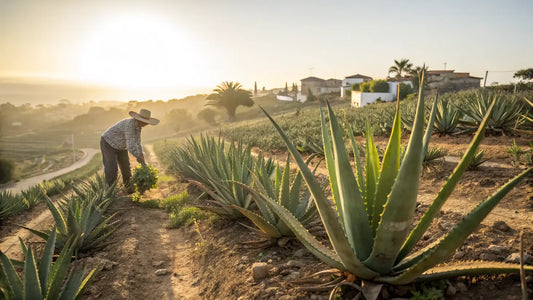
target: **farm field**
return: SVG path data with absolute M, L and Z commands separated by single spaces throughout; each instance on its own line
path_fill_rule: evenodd
M 194 222 L 171 229 L 172 214 L 164 210 L 166 199 L 188 192 L 191 206 L 204 207 L 209 199 L 194 185 L 181 178 L 172 162 L 172 152 L 190 142 L 190 138 L 168 138 L 146 146 L 148 162 L 160 171 L 159 186 L 137 198 L 120 193 L 110 209 L 119 225 L 109 236 L 102 246 L 80 254 L 75 264 L 100 269 L 87 289 L 83 299 L 135 299 L 139 298 L 182 299 L 328 299 L 331 287 L 320 289 L 317 284 L 327 282 L 327 277 L 302 280 L 315 273 L 331 268 L 313 255 L 294 236 L 271 239 L 260 233 L 248 219 L 230 219 L 208 212 L 191 218 Z M 513 159 L 508 150 L 512 145 L 527 150 L 532 137 L 529 133 L 517 132 L 513 134 L 491 135 L 484 138 L 479 147 L 487 161 L 472 170 L 468 169 L 414 250 L 427 246 L 449 232 L 481 202 L 509 180 L 524 171 L 527 165 L 523 160 Z M 505 196 L 502 200 L 445 263 L 478 260 L 498 262 L 508 261 L 519 249 L 521 231 L 525 253 L 533 254 L 533 180 L 530 174 Z M 521 295 L 520 277 L 516 274 L 501 275 L 462 276 L 428 283 L 413 283 L 403 286 L 386 285 L 381 292 L 380 300 L 395 297 L 411 298 L 417 292 L 446 294 L 448 299 L 518 299 Z M 445 157 L 426 166 L 421 174 L 414 219 L 418 221 L 431 204 L 473 138 L 473 132 L 451 135 L 433 136 L 429 147 L 443 150 Z M 0 244 L 18 231 L 13 224 L 24 225 L 41 230 L 49 228 L 54 223 L 51 216 L 39 217 L 48 210 L 42 202 L 31 210 L 4 220 L 0 232 Z M 233 138 L 246 141 L 246 137 L 258 139 L 251 133 L 243 134 L 239 127 L 263 126 L 264 121 L 258 120 L 235 124 L 206 134 L 217 138 L 220 134 L 226 138 L 225 146 L 231 148 Z M 283 168 L 287 158 L 287 150 L 275 143 L 252 144 L 251 153 L 271 158 Z M 310 110 L 298 114 L 290 113 L 274 117 L 287 122 L 286 129 L 294 128 L 289 124 L 298 122 L 298 117 L 319 116 Z M 324 182 L 328 181 L 327 169 L 318 156 L 311 160 L 311 167 L 319 163 L 315 176 Z M 269 272 L 266 278 L 253 280 L 252 269 L 256 263 L 265 263 Z M 374 141 L 381 157 L 389 138 L 384 134 L 376 137 Z M 40 238 L 28 235 L 25 241 L 37 249 L 42 249 L 43 243 Z M 301 148 L 305 156 L 315 153 L 316 147 L 304 148 L 306 139 L 301 139 Z M 327 234 L 320 228 L 315 234 L 320 241 L 329 245 Z M 400 143 L 406 145 L 411 134 L 404 132 Z M 356 143 L 366 145 L 365 137 L 355 136 Z M 10 251 L 8 257 L 21 258 L 20 253 Z M 339 115 L 348 107 L 338 106 Z M 228 133 L 242 134 L 238 139 Z M 132 167 L 136 165 L 135 160 L 131 158 Z M 531 277 L 527 286 L 531 288 Z M 265 131 L 261 136 L 269 136 Z
M 124 199 L 115 206 L 123 225 L 111 238 L 112 242 L 102 250 L 91 254 L 80 261 L 92 263 L 107 263 L 89 289 L 86 299 L 128 299 L 158 295 L 158 299 L 193 299 L 197 297 L 208 299 L 233 298 L 278 298 L 289 295 L 295 297 L 325 299 L 327 291 L 310 293 L 298 289 L 299 284 L 290 284 L 300 277 L 304 277 L 327 267 L 315 258 L 295 240 L 291 238 L 282 248 L 276 245 L 268 248 L 249 249 L 243 245 L 248 242 L 262 239 L 259 235 L 250 235 L 249 230 L 236 223 L 220 219 L 199 221 L 199 230 L 191 226 L 178 229 L 168 229 L 164 227 L 168 217 L 162 210 L 143 208 Z M 533 217 L 531 213 L 532 181 L 523 183 L 503 200 L 454 256 L 453 260 L 471 260 L 486 259 L 500 261 L 518 250 L 518 233 L 524 231 L 526 252 L 533 253 Z M 426 244 L 447 231 L 474 206 L 497 187 L 518 172 L 508 164 L 508 160 L 504 155 L 505 149 L 500 137 L 486 140 L 482 147 L 487 147 L 492 161 L 502 167 L 481 167 L 476 171 L 468 172 L 431 228 L 431 235 L 424 237 Z M 468 290 L 458 293 L 453 299 L 471 299 L 474 295 L 490 297 L 496 295 L 502 299 L 516 299 L 521 294 L 517 275 L 485 276 L 474 278 L 459 278 L 450 282 L 461 287 L 463 282 Z M 444 162 L 440 170 L 427 172 L 422 178 L 418 212 L 424 210 L 438 190 L 443 180 L 452 170 L 454 163 Z M 186 183 L 170 182 L 147 194 L 143 200 L 160 199 L 174 193 L 178 193 L 187 188 Z M 250 265 L 255 262 L 270 262 L 272 277 L 260 283 L 254 283 L 250 273 Z M 467 145 L 465 139 L 446 138 L 434 141 L 446 149 L 449 153 L 462 152 Z M 30 213 L 9 221 L 19 223 L 32 219 L 36 213 L 46 209 L 42 205 Z M 498 254 L 488 250 L 490 245 L 504 246 Z M 163 276 L 153 275 L 159 269 L 167 269 L 170 274 Z M 46 227 L 51 225 L 49 220 L 38 225 Z M 39 240 L 33 237 L 29 240 L 38 244 Z M 2 229 L 2 236 L 6 235 L 6 229 Z M 143 282 L 142 288 L 137 287 L 139 282 Z M 279 152 L 276 157 L 284 157 Z

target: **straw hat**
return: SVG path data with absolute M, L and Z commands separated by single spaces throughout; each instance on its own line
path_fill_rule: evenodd
M 129 115 L 135 119 L 148 124 L 153 125 L 157 125 L 159 122 L 159 120 L 151 117 L 151 113 L 150 111 L 145 109 L 141 109 L 139 113 L 132 111 L 129 112 Z

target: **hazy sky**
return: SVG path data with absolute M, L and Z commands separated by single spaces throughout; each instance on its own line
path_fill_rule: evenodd
M 486 1 L 300 1 L 152 0 L 148 1 L 118 0 L 67 1 L 61 0 L 0 0 L 0 77 L 50 78 L 131 89 L 157 90 L 170 89 L 203 89 L 207 92 L 223 81 L 239 81 L 248 89 L 257 81 L 259 87 L 280 87 L 310 76 L 340 79 L 356 73 L 384 79 L 394 59 L 407 58 L 416 65 L 426 64 L 432 69 L 451 69 L 482 77 L 489 71 L 487 82 L 509 83 L 515 70 L 533 67 L 533 1 L 526 0 Z

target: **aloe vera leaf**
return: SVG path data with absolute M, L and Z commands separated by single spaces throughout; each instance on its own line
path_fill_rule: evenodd
M 0 267 L 6 277 L 7 281 L 7 286 L 3 287 L 7 295 L 12 295 L 14 299 L 23 299 L 23 283 L 16 271 L 12 263 L 8 257 L 0 250 L 0 263 L 1 261 Z
M 43 299 L 43 296 L 41 292 L 41 285 L 39 281 L 39 277 L 36 264 L 35 258 L 31 249 L 29 248 L 25 259 L 23 284 L 24 286 L 24 299 Z
M 381 274 L 386 274 L 390 272 L 400 249 L 404 242 L 411 224 L 415 209 L 419 182 L 419 178 L 422 162 L 422 146 L 424 131 L 424 106 L 423 83 L 423 75 L 422 77 L 416 114 L 413 128 L 405 156 L 398 172 L 397 178 L 393 186 L 390 194 L 384 208 L 380 223 L 377 229 L 372 252 L 365 264 Z
M 299 205 L 302 200 L 301 201 L 300 195 L 302 183 L 303 178 L 302 177 L 301 172 L 298 171 L 293 181 L 289 197 L 290 197 L 289 211 L 294 212 L 296 217 L 299 218 L 301 215 L 298 210 Z
M 422 159 L 426 155 L 428 150 L 429 144 L 433 130 L 435 121 L 439 94 L 438 93 L 438 88 L 437 91 L 434 102 L 431 109 L 430 116 L 424 137 L 423 144 L 423 152 Z
M 337 215 L 339 219 L 340 223 L 343 229 L 345 226 L 343 215 L 343 208 L 341 203 L 339 194 L 337 178 L 336 176 L 334 159 L 332 145 L 331 137 L 329 133 L 322 109 L 320 109 L 321 122 L 323 143 L 326 166 L 328 170 L 329 178 L 330 185 Z
M 391 190 L 397 175 L 400 166 L 401 146 L 401 115 L 399 103 L 399 98 L 396 107 L 396 111 L 391 134 L 387 148 L 384 154 L 380 173 L 379 174 L 379 179 L 377 185 L 372 216 L 372 226 L 373 234 L 375 235 L 377 228 L 379 224 L 384 205 Z
M 58 299 L 63 285 L 64 279 L 67 277 L 68 273 L 69 266 L 75 246 L 78 242 L 78 238 L 72 238 L 74 239 L 69 239 L 63 248 L 59 255 L 59 256 L 53 265 L 50 271 L 49 280 L 46 293 L 47 299 Z
M 70 273 L 67 279 L 67 281 L 59 299 L 60 300 L 70 300 L 75 298 L 75 296 L 78 292 L 83 280 L 83 271 L 79 270 L 78 271 L 74 271 Z
M 345 235 L 335 211 L 331 207 L 330 203 L 324 194 L 319 184 L 294 145 L 290 141 L 284 132 L 266 111 L 260 106 L 263 111 L 270 120 L 286 144 L 288 149 L 298 166 L 315 201 L 316 206 L 332 245 L 342 264 L 342 269 L 350 271 L 364 279 L 371 278 L 378 274 L 364 266 L 354 253 Z M 286 223 L 296 235 L 295 229 L 300 227 Z M 280 212 L 285 210 L 276 210 L 276 212 L 281 219 Z M 338 260 L 333 266 L 339 267 Z M 325 257 L 320 252 L 317 257 Z M 273 207 L 272 203 L 268 202 L 271 208 Z M 325 258 L 331 260 L 331 256 Z M 302 239 L 307 238 L 302 235 Z
M 512 189 L 526 176 L 533 170 L 533 166 L 512 179 L 472 210 L 457 226 L 429 251 L 425 253 L 422 257 L 418 258 L 416 263 L 404 272 L 397 276 L 396 281 L 400 284 L 411 282 L 427 270 L 443 261 L 454 252 L 475 229 L 500 201 L 508 192 Z
M 366 194 L 366 186 L 364 174 L 363 170 L 363 166 L 360 159 L 359 152 L 359 148 L 355 140 L 353 131 L 351 127 L 348 127 L 349 134 L 350 138 L 350 141 L 354 155 L 354 159 L 356 172 L 356 177 L 361 194 L 364 195 Z
M 345 230 L 349 241 L 359 259 L 366 259 L 370 253 L 372 242 L 372 235 L 364 203 L 351 166 L 343 140 L 342 130 L 332 109 L 328 102 L 328 112 L 335 159 L 335 168 L 341 205 L 343 209 L 343 219 L 345 223 Z
M 459 180 L 470 164 L 480 143 L 484 136 L 487 123 L 494 105 L 494 101 L 489 108 L 476 133 L 468 149 L 459 163 L 454 170 L 437 195 L 435 199 L 426 211 L 420 221 L 411 232 L 404 244 L 397 258 L 397 262 L 401 260 L 408 255 L 408 254 L 420 239 L 429 227 L 432 221 L 438 213 L 445 202 L 453 191 Z
M 379 176 L 379 158 L 377 148 L 374 142 L 373 137 L 373 132 L 371 127 L 367 124 L 366 137 L 365 169 L 366 173 L 366 187 L 365 204 L 368 218 L 371 222 L 373 214 L 374 202 L 376 194 L 377 184 Z
M 290 210 L 292 212 L 294 211 L 289 209 L 291 205 L 290 198 L 290 170 L 289 155 L 287 158 L 286 164 L 284 168 L 283 174 L 281 178 L 279 195 L 278 196 L 278 202 L 283 206 Z
M 46 197 L 45 196 L 45 200 L 48 207 L 53 217 L 58 230 L 63 233 L 68 232 L 65 218 L 52 202 L 50 198 Z
M 434 267 L 428 270 L 418 277 L 417 276 L 416 281 L 428 281 L 439 280 L 453 277 L 464 276 L 472 276 L 488 274 L 520 273 L 520 265 L 516 264 L 497 262 L 475 261 L 461 261 L 456 263 L 440 265 Z M 385 276 L 374 279 L 377 281 L 392 284 L 401 284 L 398 280 L 398 276 Z M 533 272 L 533 266 L 527 266 L 526 264 L 525 269 L 527 271 Z
M 41 282 L 41 289 L 42 295 L 46 295 L 46 288 L 48 284 L 50 270 L 51 268 L 52 260 L 55 248 L 56 237 L 57 233 L 55 227 L 53 227 L 49 236 L 48 237 L 39 265 L 39 271 L 38 269 L 40 284 Z
M 333 251 L 322 244 L 306 230 L 298 220 L 285 208 L 273 201 L 268 200 L 267 203 L 285 223 L 291 230 L 302 244 L 312 253 L 318 258 L 333 267 L 341 269 L 345 268 L 338 255 Z
M 269 223 L 266 219 L 259 215 L 249 210 L 234 205 L 231 206 L 240 212 L 251 221 L 262 231 L 267 235 L 270 237 L 274 238 L 278 238 L 282 236 L 280 232 L 273 224 Z

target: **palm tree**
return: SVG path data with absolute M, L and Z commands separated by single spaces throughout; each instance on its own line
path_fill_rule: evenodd
M 414 87 L 415 91 L 418 91 L 419 87 L 419 83 L 421 80 L 421 78 L 422 74 L 426 74 L 428 70 L 428 67 L 424 65 L 422 67 L 420 66 L 414 67 L 416 68 L 411 68 L 408 72 L 408 73 L 412 78 L 411 80 L 413 84 L 413 89 Z M 424 87 L 428 86 L 427 85 L 427 81 L 424 81 Z M 424 73 L 421 72 L 424 71 Z
M 402 59 L 400 60 L 394 60 L 395 64 L 395 65 L 390 67 L 388 72 L 391 73 L 396 73 L 396 78 L 398 78 L 402 77 L 402 73 L 407 72 L 409 72 L 413 64 L 409 62 L 409 59 Z
M 226 81 L 216 86 L 218 87 L 212 91 L 216 92 L 211 94 L 206 98 L 207 101 L 205 105 L 211 105 L 215 106 L 222 107 L 226 110 L 230 122 L 233 122 L 235 120 L 235 116 L 236 110 L 238 106 L 243 105 L 248 107 L 253 106 L 254 102 L 251 98 L 252 96 L 251 92 L 243 89 L 240 83 L 236 82 L 230 82 Z

